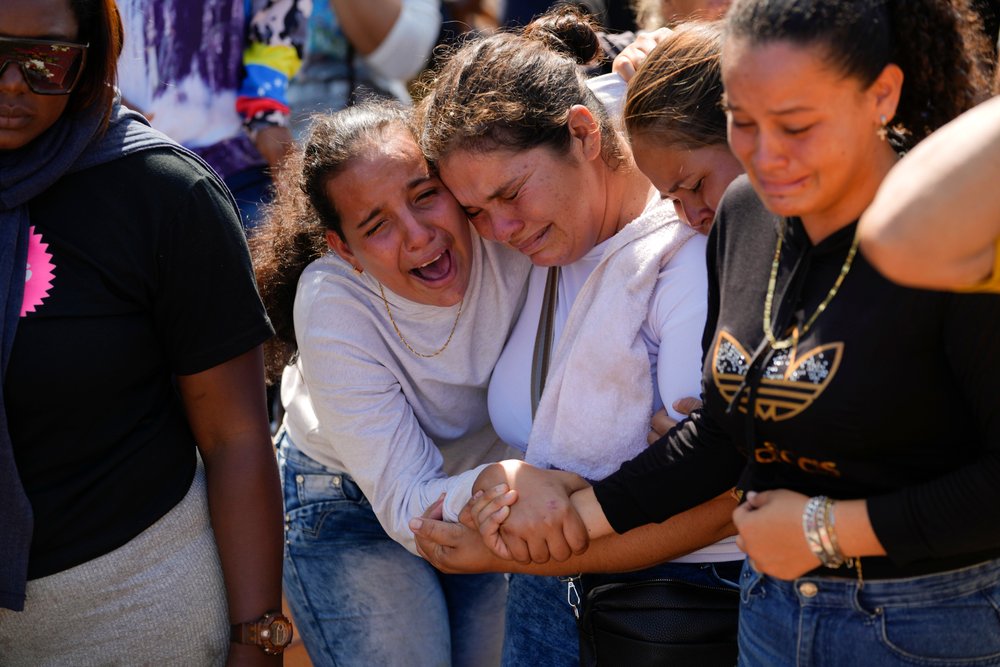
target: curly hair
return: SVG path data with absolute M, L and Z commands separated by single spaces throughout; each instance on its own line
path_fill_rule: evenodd
M 994 73 L 995 77 L 993 83 L 993 87 L 992 91 L 994 95 L 1000 95 L 1000 62 L 999 60 L 995 67 L 995 71 Z
M 560 6 L 530 23 L 521 34 L 500 33 L 467 42 L 447 57 L 436 74 L 427 82 L 430 87 L 420 106 L 421 145 L 428 158 L 436 162 L 453 150 L 491 151 L 500 148 L 523 150 L 545 146 L 563 155 L 571 144 L 568 122 L 570 108 L 578 104 L 585 105 L 599 122 L 602 142 L 602 157 L 613 168 L 624 159 L 625 150 L 603 106 L 588 87 L 580 65 L 591 63 L 600 55 L 600 44 L 589 19 L 573 6 Z
M 353 159 L 380 144 L 392 130 L 405 130 L 416 138 L 409 114 L 400 106 L 387 101 L 369 101 L 335 113 L 314 116 L 301 147 L 294 150 L 275 182 L 276 195 L 273 202 L 265 209 L 264 220 L 249 240 L 256 278 L 262 299 L 276 333 L 265 346 L 265 365 L 269 384 L 277 381 L 286 365 L 293 363 L 297 352 L 293 315 L 294 300 L 298 281 L 306 266 L 329 252 L 325 232 L 332 231 L 344 240 L 342 221 L 335 202 L 328 196 L 326 187 L 330 179 L 347 170 Z
M 736 0 L 730 9 L 725 24 L 724 38 L 735 37 L 755 43 L 783 40 L 802 45 L 821 45 L 830 64 L 845 75 L 855 77 L 865 86 L 871 85 L 888 63 L 896 63 L 904 73 L 904 82 L 896 115 L 891 126 L 895 141 L 904 149 L 911 147 L 941 126 L 984 99 L 989 87 L 989 46 L 980 27 L 980 19 L 966 0 Z
M 720 23 L 691 22 L 682 25 L 653 50 L 629 83 L 624 108 L 624 123 L 629 136 L 633 138 L 640 134 L 661 144 L 690 148 L 725 144 L 727 140 L 725 115 L 720 104 L 723 92 L 720 63 L 722 32 Z

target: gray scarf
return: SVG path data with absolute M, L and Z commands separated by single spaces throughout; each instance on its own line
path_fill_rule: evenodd
M 65 115 L 42 135 L 21 149 L 0 153 L 0 317 L 0 372 L 5 379 L 22 303 L 26 274 L 30 202 L 65 175 L 108 162 L 139 151 L 162 146 L 177 146 L 174 142 L 151 128 L 142 116 L 121 106 L 116 102 L 112 110 L 111 121 L 105 133 L 99 134 L 102 114 L 97 110 L 75 116 Z M 33 513 L 15 464 L 3 393 L 5 382 L 0 382 L 0 537 L 0 607 L 21 611 L 24 605 L 28 557 L 33 526 Z

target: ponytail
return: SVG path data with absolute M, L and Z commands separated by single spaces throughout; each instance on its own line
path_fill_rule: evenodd
M 902 125 L 912 137 L 911 145 L 919 142 L 935 130 L 985 99 L 988 94 L 989 45 L 979 24 L 980 19 L 965 0 L 889 0 L 895 46 L 892 61 L 904 71 L 904 82 L 894 124 Z
M 293 309 L 298 280 L 308 264 L 327 253 L 324 227 L 309 204 L 306 196 L 292 180 L 291 175 L 301 172 L 302 154 L 298 153 L 289 157 L 282 175 L 274 184 L 277 190 L 275 200 L 265 208 L 264 219 L 249 240 L 257 284 L 264 305 L 276 334 L 264 344 L 265 371 L 268 384 L 277 383 L 286 365 L 294 362 L 297 350 L 293 316 Z

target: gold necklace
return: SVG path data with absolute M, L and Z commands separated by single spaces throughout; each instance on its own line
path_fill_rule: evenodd
M 450 343 L 456 330 L 459 319 L 461 315 L 464 303 L 464 298 L 460 301 L 458 312 L 447 339 L 441 348 L 434 352 L 429 354 L 419 352 L 412 347 L 406 340 L 394 319 L 388 302 L 385 295 L 383 286 L 379 282 L 379 290 L 389 318 L 398 337 L 405 347 L 413 354 L 418 357 L 425 358 L 433 358 L 443 353 Z
M 771 323 L 771 314 L 782 245 L 783 234 L 779 234 L 772 266 L 764 305 L 763 322 L 763 331 L 772 349 L 779 350 L 795 346 L 800 336 L 807 332 L 836 295 L 852 265 L 858 248 L 860 237 L 856 228 L 851 246 L 839 274 L 827 295 L 800 330 L 795 326 L 790 337 L 778 341 L 772 330 Z

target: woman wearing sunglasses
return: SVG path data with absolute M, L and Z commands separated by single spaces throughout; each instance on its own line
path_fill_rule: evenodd
M 3 375 L 0 422 L 0 642 L 3 664 L 223 664 L 277 664 L 291 628 L 280 612 L 281 502 L 266 418 L 260 345 L 270 335 L 232 198 L 200 160 L 153 130 L 114 100 L 115 66 L 123 35 L 114 0 L 4 0 L 0 5 L 0 345 Z

